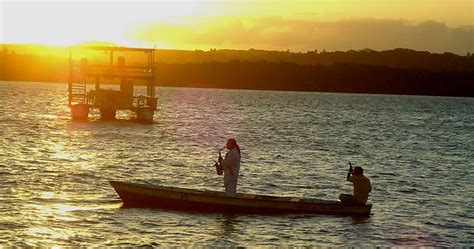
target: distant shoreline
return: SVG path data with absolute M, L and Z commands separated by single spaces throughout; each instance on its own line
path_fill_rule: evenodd
M 158 85 L 155 87 L 176 88 L 186 88 L 209 89 L 225 89 L 232 90 L 255 91 L 264 91 L 287 92 L 302 92 L 325 93 L 332 94 L 330 93 L 351 94 L 383 95 L 402 96 L 415 96 L 438 97 L 445 97 L 466 98 L 474 98 L 474 96 L 465 96 L 443 95 L 438 95 L 416 94 L 407 94 L 385 93 L 377 93 L 355 92 L 342 92 L 320 91 L 316 91 L 294 90 L 286 90 L 264 89 L 257 89 L 235 88 L 231 88 L 209 87 L 205 86 L 196 84 L 189 84 L 184 86 L 162 85 Z M 48 84 L 67 85 L 67 82 L 52 82 L 30 81 L 9 81 L 0 79 L 0 83 L 3 82 L 7 82 L 23 84 Z M 104 84 L 105 86 L 110 85 L 118 86 L 118 84 Z M 88 83 L 89 86 L 93 86 L 93 83 Z M 140 84 L 136 86 L 144 86 L 146 85 Z
M 311 51 L 306 53 L 254 50 L 214 50 L 206 51 L 156 50 L 157 85 L 171 87 L 188 87 L 232 89 L 290 91 L 380 94 L 411 95 L 446 96 L 474 97 L 474 55 L 470 54 L 463 56 L 448 53 L 440 54 L 404 49 L 398 49 L 378 52 L 373 50 L 325 52 Z M 58 51 L 54 55 L 55 47 L 47 47 L 51 55 L 39 55 L 34 52 L 41 51 L 42 46 L 35 46 L 33 50 L 25 45 L 14 45 L 15 50 L 5 45 L 0 45 L 0 80 L 9 81 L 48 82 L 68 82 L 68 60 L 64 53 L 67 47 L 57 47 Z M 132 57 L 131 61 L 139 59 Z M 140 85 L 139 81 L 134 84 Z

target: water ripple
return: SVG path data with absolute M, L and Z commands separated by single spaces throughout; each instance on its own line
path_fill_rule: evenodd
M 154 125 L 142 125 L 121 120 L 106 122 L 71 122 L 66 104 L 66 85 L 58 84 L 0 82 L 0 185 L 0 244 L 7 246 L 119 246 L 148 248 L 168 245 L 214 247 L 299 246 L 317 245 L 326 246 L 468 246 L 473 244 L 474 219 L 473 198 L 474 100 L 467 98 L 373 95 L 176 88 L 158 88 L 159 105 Z M 121 208 L 121 203 L 107 180 L 122 180 L 199 189 L 223 190 L 222 177 L 215 175 L 212 165 L 218 149 L 228 137 L 236 137 L 241 146 L 243 158 L 239 188 L 240 192 L 328 199 L 334 200 L 342 192 L 350 193 L 353 189 L 344 181 L 348 162 L 364 167 L 373 184 L 372 202 L 374 215 L 366 219 L 311 215 L 272 216 L 205 214 L 146 209 Z

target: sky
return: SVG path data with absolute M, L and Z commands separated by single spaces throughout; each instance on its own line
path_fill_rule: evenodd
M 173 1 L 127 0 L 118 1 L 106 0 L 99 1 L 83 0 L 44 1 L 40 0 L 0 0 L 0 43 L 44 44 L 49 45 L 74 45 L 90 42 L 104 42 L 127 46 L 193 50 L 198 49 L 247 49 L 286 50 L 301 52 L 318 50 L 341 51 L 366 49 L 383 50 L 398 48 L 404 48 L 441 53 L 448 52 L 463 54 L 474 52 L 474 33 L 473 0 L 319 0 L 305 1 L 235 0 L 205 1 L 177 0 Z

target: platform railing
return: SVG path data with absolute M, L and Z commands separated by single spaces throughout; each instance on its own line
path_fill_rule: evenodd
M 155 67 L 145 66 L 134 66 L 132 65 L 122 66 L 98 65 L 89 65 L 85 68 L 78 65 L 74 65 L 74 74 L 77 78 L 78 75 L 89 77 L 96 77 L 98 76 L 108 78 L 118 78 L 122 77 L 147 79 L 154 78 L 155 71 Z

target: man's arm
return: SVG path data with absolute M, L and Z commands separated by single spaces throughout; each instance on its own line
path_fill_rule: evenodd
M 349 162 L 350 167 L 348 171 L 348 173 L 346 178 L 349 182 L 349 179 L 353 171 L 353 169 L 351 163 Z

